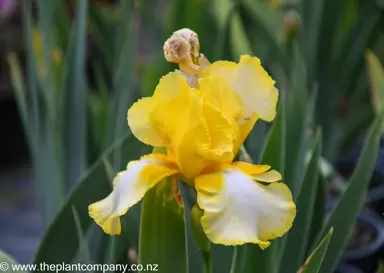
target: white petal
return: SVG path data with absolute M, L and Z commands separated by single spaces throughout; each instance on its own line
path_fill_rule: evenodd
M 104 199 L 89 206 L 89 213 L 98 225 L 102 227 L 105 232 L 109 234 L 120 234 L 121 228 L 119 217 L 126 213 L 128 209 L 140 201 L 148 190 L 154 186 L 163 179 L 176 173 L 177 173 L 177 169 L 173 168 L 172 164 L 168 162 L 164 156 L 156 155 L 150 155 L 148 156 L 144 156 L 141 160 L 132 162 L 129 163 L 126 171 L 120 172 L 115 178 L 113 183 L 114 187 L 112 193 Z
M 211 241 L 215 243 L 227 245 L 240 245 L 246 243 L 252 243 L 259 244 L 261 248 L 265 248 L 269 246 L 268 240 L 281 236 L 289 230 L 292 224 L 296 211 L 295 204 L 293 203 L 292 196 L 287 186 L 282 183 L 273 183 L 266 186 L 254 181 L 252 177 L 238 169 L 232 168 L 228 168 L 221 172 L 202 175 L 195 179 L 195 184 L 197 191 L 197 198 L 198 204 L 204 211 L 204 215 L 202 218 L 202 223 L 204 230 Z

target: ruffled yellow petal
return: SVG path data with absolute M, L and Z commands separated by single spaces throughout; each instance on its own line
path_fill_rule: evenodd
M 257 244 L 264 249 L 270 245 L 269 240 L 280 237 L 290 229 L 296 213 L 296 209 L 290 191 L 286 185 L 282 183 L 271 183 L 266 186 L 253 180 L 252 176 L 233 166 L 229 166 L 220 172 L 201 175 L 195 179 L 195 185 L 197 192 L 197 201 L 199 206 L 204 210 L 204 214 L 201 219 L 203 228 L 209 239 L 216 244 L 233 245 L 241 245 L 245 243 L 253 243 Z M 250 169 L 252 173 L 257 167 Z
M 130 162 L 127 167 L 127 170 L 119 173 L 115 178 L 113 184 L 113 190 L 111 194 L 104 199 L 89 206 L 89 211 L 90 217 L 94 219 L 97 224 L 105 231 L 103 232 L 113 235 L 120 234 L 121 230 L 121 226 L 119 217 L 125 214 L 128 209 L 140 201 L 148 190 L 154 186 L 163 179 L 169 176 L 176 174 L 178 171 L 175 165 L 167 160 L 167 158 L 161 155 L 154 155 L 143 156 L 139 161 Z
M 194 107 L 184 108 L 191 111 L 182 117 L 182 125 L 178 126 L 179 135 L 172 139 L 172 146 L 176 156 L 178 164 L 184 176 L 189 179 L 193 179 L 197 175 L 207 166 L 213 162 L 230 162 L 233 157 L 232 149 L 235 136 L 232 126 L 223 116 L 218 110 L 208 103 L 202 102 L 199 98 L 198 102 L 193 103 Z
M 250 175 L 255 175 L 264 173 L 268 171 L 271 167 L 268 165 L 255 165 L 250 163 L 244 162 L 238 161 L 240 162 L 233 162 L 231 165 L 232 167 L 237 168 L 246 173 Z
M 229 85 L 232 89 L 236 91 L 241 98 L 244 104 L 245 117 L 252 117 L 253 113 L 256 112 L 260 118 L 266 121 L 272 121 L 276 114 L 276 108 L 278 97 L 278 91 L 274 86 L 275 82 L 268 74 L 261 65 L 260 59 L 246 55 L 242 55 L 238 64 L 232 62 L 218 61 L 208 66 L 202 73 L 202 77 L 206 77 L 214 75 L 221 76 Z
M 213 76 L 211 77 L 201 78 L 199 81 L 200 90 L 201 90 L 203 98 L 208 101 L 217 109 L 228 119 L 233 119 L 236 121 L 240 119 L 244 114 L 244 106 L 242 101 L 238 94 L 232 90 L 226 82 L 222 80 L 222 78 L 218 76 Z
M 152 146 L 167 146 L 169 142 L 168 137 L 162 125 L 154 122 L 153 117 L 153 112 L 160 107 L 189 90 L 189 86 L 184 78 L 176 72 L 172 72 L 163 77 L 160 81 L 152 97 L 144 98 L 135 103 L 128 111 L 127 120 L 128 118 L 128 124 L 133 134 L 141 141 Z M 173 112 L 168 109 L 168 113 Z
M 253 179 L 258 180 L 256 181 L 266 182 L 271 183 L 269 182 L 274 182 L 281 181 L 282 179 L 282 177 L 280 173 L 274 170 L 271 170 L 271 171 L 259 174 L 252 175 Z
M 184 77 L 182 77 L 179 73 L 175 72 L 171 72 L 161 78 L 156 88 L 152 98 L 158 102 L 159 104 L 162 103 L 166 102 L 180 95 L 180 93 L 184 92 L 189 89 L 189 87 Z
M 178 143 L 180 138 L 188 128 L 190 125 L 186 119 L 189 115 L 193 108 L 194 108 L 201 112 L 201 107 L 198 106 L 197 98 L 193 97 L 193 94 L 185 81 L 186 88 L 180 89 L 180 91 L 177 95 L 165 102 L 157 105 L 155 109 L 151 112 L 151 118 L 155 127 L 164 133 L 172 143 Z M 194 123 L 198 123 L 198 114 L 195 119 L 190 121 Z M 167 83 L 172 86 L 171 82 Z M 164 86 L 165 91 L 167 86 Z M 178 77 L 182 77 L 181 75 Z
M 158 104 L 150 115 L 154 127 L 166 135 L 169 143 L 170 152 L 174 155 L 181 171 L 186 178 L 192 179 L 201 172 L 201 170 L 212 162 L 230 162 L 233 157 L 233 146 L 235 138 L 239 134 L 237 125 L 233 118 L 225 116 L 223 110 L 216 108 L 204 95 L 204 91 L 191 88 L 187 85 L 186 80 L 179 74 L 175 74 L 174 78 L 184 83 L 181 89 L 178 93 L 164 103 Z M 212 84 L 210 88 L 216 88 L 221 86 Z M 168 89 L 163 83 L 162 90 Z M 167 82 L 167 84 L 172 86 L 173 82 Z M 238 112 L 242 109 L 240 105 Z M 220 84 L 220 80 L 215 83 Z
M 219 162 L 230 162 L 233 157 L 233 144 L 236 137 L 236 130 L 234 130 L 238 127 L 234 121 L 226 119 L 222 112 L 216 108 L 208 102 L 204 102 L 203 112 L 204 117 L 207 127 L 210 139 L 210 145 L 208 150 L 202 151 L 201 155 L 207 159 L 212 161 Z M 233 125 L 236 126 L 234 129 Z
M 208 128 L 203 116 L 203 102 L 199 92 L 187 86 L 171 99 L 165 103 L 158 105 L 151 115 L 153 121 L 156 127 L 160 128 L 168 136 L 169 142 L 169 151 L 175 159 L 180 169 L 184 176 L 190 179 L 197 175 L 209 162 L 203 155 L 211 150 L 211 139 Z M 180 80 L 186 81 L 181 75 L 177 74 Z M 167 84 L 172 85 L 172 81 Z
M 175 157 L 181 172 L 185 177 L 186 179 L 191 180 L 203 170 L 207 166 L 210 164 L 209 160 L 203 157 L 204 152 L 209 151 L 210 144 L 210 140 L 208 131 L 205 125 L 201 124 L 194 128 L 190 128 L 190 130 L 183 135 L 178 144 L 175 148 Z
M 127 118 L 129 127 L 130 127 L 132 132 L 135 136 L 137 138 L 144 143 L 154 146 L 166 146 L 166 142 L 163 135 L 161 135 L 161 132 L 157 130 L 153 125 L 150 114 L 151 114 L 156 106 L 156 102 L 151 98 L 143 98 L 132 105 L 128 112 Z
M 237 154 L 241 146 L 244 142 L 251 131 L 255 124 L 258 119 L 258 117 L 257 113 L 253 113 L 252 117 L 241 120 L 238 122 L 239 132 L 238 136 L 237 136 L 234 144 L 233 153 L 235 155 Z
M 230 87 L 234 87 L 233 86 L 234 81 L 235 83 L 238 66 L 239 65 L 234 62 L 226 61 L 216 61 L 205 68 L 201 75 L 201 78 L 203 78 L 216 75 L 221 77 L 223 79 L 228 83 Z
M 244 100 L 246 116 L 250 116 L 254 111 L 258 114 L 260 118 L 266 121 L 272 121 L 276 114 L 276 109 L 278 97 L 278 91 L 274 86 L 275 82 L 268 74 L 261 65 L 260 59 L 246 55 L 242 55 L 239 63 L 236 80 L 234 84 L 234 88 Z
M 241 99 L 236 92 L 235 92 L 218 76 L 209 77 L 203 78 L 199 80 L 200 90 L 205 103 L 204 117 L 207 122 L 208 127 L 210 131 L 211 141 L 214 146 L 221 146 L 222 148 L 225 142 L 225 153 L 215 158 L 210 158 L 215 161 L 229 162 L 233 159 L 235 150 L 234 147 L 241 136 L 240 128 L 237 123 L 244 115 L 244 108 Z

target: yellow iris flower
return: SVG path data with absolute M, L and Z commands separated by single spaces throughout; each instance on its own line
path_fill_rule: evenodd
M 237 152 L 258 119 L 269 121 L 275 118 L 278 95 L 275 83 L 262 66 L 258 58 L 242 55 L 239 63 L 219 61 L 209 65 L 198 75 L 196 88 L 191 87 L 182 73 L 171 72 L 161 79 L 152 97 L 143 98 L 134 104 L 128 111 L 128 124 L 133 134 L 143 143 L 157 147 L 167 147 L 167 154 L 150 154 L 128 164 L 127 169 L 119 173 L 114 180 L 112 193 L 104 199 L 89 206 L 89 214 L 107 234 L 119 234 L 121 230 L 120 217 L 131 207 L 140 201 L 148 190 L 167 177 L 176 175 L 195 189 L 197 193 L 197 204 L 204 212 L 201 221 L 204 232 L 213 243 L 228 245 L 240 245 L 246 243 L 258 243 L 262 249 L 270 245 L 270 240 L 281 236 L 291 228 L 296 212 L 291 193 L 287 186 L 279 181 L 283 180 L 280 174 L 266 165 L 255 165 L 244 162 L 233 162 Z

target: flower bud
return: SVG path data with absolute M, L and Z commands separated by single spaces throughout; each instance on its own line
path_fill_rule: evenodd
M 200 46 L 197 34 L 191 30 L 186 28 L 184 28 L 175 32 L 174 32 L 172 36 L 166 41 L 163 47 L 165 59 L 169 62 L 178 63 L 181 71 L 194 75 L 198 73 L 199 69 L 198 63 L 199 59 L 199 54 Z
M 203 211 L 196 205 L 194 205 L 191 211 L 191 220 L 192 230 L 196 241 L 201 251 L 209 251 L 210 249 L 210 242 L 205 233 L 201 224 L 201 218 L 203 214 Z
M 293 10 L 289 10 L 286 14 L 283 21 L 283 33 L 287 40 L 289 40 L 296 36 L 300 31 L 301 27 L 301 20 L 300 16 L 297 11 Z

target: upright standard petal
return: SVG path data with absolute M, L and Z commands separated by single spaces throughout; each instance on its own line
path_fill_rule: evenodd
M 251 167 L 245 163 L 240 163 L 225 167 L 218 172 L 206 174 L 199 176 L 195 179 L 195 185 L 197 192 L 197 201 L 199 206 L 204 210 L 204 214 L 201 220 L 204 230 L 211 241 L 218 244 L 231 245 L 241 245 L 245 243 L 253 243 L 257 244 L 264 249 L 270 245 L 270 240 L 281 236 L 291 228 L 296 212 L 291 193 L 286 185 L 278 182 L 265 185 L 253 180 L 253 176 L 258 176 L 270 182 L 273 178 L 280 179 L 281 177 L 274 172 L 261 176 L 264 170 L 268 170 L 269 166 L 257 166 Z
M 201 151 L 200 154 L 205 158 L 211 161 L 218 162 L 231 162 L 234 156 L 233 153 L 233 146 L 235 139 L 237 135 L 238 129 L 236 122 L 232 119 L 227 119 L 224 113 L 212 105 L 210 102 L 206 101 L 203 106 L 204 118 L 208 131 L 210 139 L 210 144 L 208 149 Z
M 244 103 L 245 117 L 250 118 L 255 111 L 260 118 L 266 121 L 272 121 L 276 114 L 276 108 L 278 97 L 278 91 L 274 85 L 275 81 L 271 78 L 261 65 L 260 59 L 246 55 L 242 55 L 239 64 L 225 61 L 218 61 L 208 66 L 202 73 L 202 77 L 206 77 L 214 75 L 220 76 L 228 83 L 230 87 L 238 93 Z
M 204 117 L 210 132 L 212 147 L 220 148 L 222 149 L 213 149 L 217 156 L 218 157 L 212 156 L 210 159 L 221 162 L 231 162 L 237 151 L 234 147 L 241 136 L 240 129 L 237 122 L 244 116 L 244 109 L 242 101 L 238 94 L 229 87 L 227 83 L 222 80 L 219 76 L 213 76 L 199 79 L 200 89 L 204 102 Z
M 204 94 L 204 89 L 199 90 L 191 88 L 185 88 L 172 98 L 165 103 L 157 106 L 150 115 L 156 127 L 161 129 L 169 138 L 171 154 L 174 154 L 181 171 L 187 179 L 192 179 L 199 174 L 202 169 L 213 162 L 230 162 L 233 157 L 233 144 L 238 133 L 237 124 L 230 115 L 228 118 L 218 104 L 214 105 Z M 211 87 L 220 89 L 218 85 L 211 84 Z M 241 104 L 236 111 L 241 112 Z M 181 75 L 177 76 L 185 81 Z M 220 79 L 215 83 L 221 83 Z
M 158 154 L 153 154 L 142 157 L 139 161 L 134 161 L 129 163 L 126 171 L 119 172 L 113 182 L 113 190 L 111 194 L 104 199 L 89 206 L 89 214 L 102 229 L 107 233 L 113 235 L 121 233 L 121 226 L 119 217 L 125 214 L 128 209 L 140 201 L 148 190 L 154 186 L 163 179 L 178 172 L 177 167 L 166 158 L 168 157 Z
M 191 179 L 197 175 L 209 162 L 202 156 L 202 152 L 211 150 L 211 140 L 207 126 L 203 116 L 203 104 L 200 93 L 196 90 L 189 87 L 182 90 L 175 96 L 163 104 L 158 105 L 151 115 L 156 127 L 160 128 L 168 137 L 170 145 L 167 145 L 169 153 L 172 154 L 179 167 L 181 172 L 187 179 Z M 179 79 L 186 80 L 180 75 L 178 75 Z
M 258 117 L 257 113 L 253 113 L 252 117 L 246 118 L 238 121 L 239 132 L 234 144 L 233 153 L 236 156 L 241 146 L 244 142 L 251 131 L 255 124 L 258 119 Z
M 155 147 L 162 146 L 167 146 L 169 142 L 168 136 L 161 125 L 155 123 L 153 119 L 153 113 L 158 107 L 167 103 L 184 92 L 185 93 L 189 88 L 188 84 L 184 78 L 176 72 L 172 72 L 163 77 L 160 81 L 152 97 L 143 98 L 134 104 L 128 111 L 127 120 L 128 120 L 128 124 L 133 134 L 142 142 Z
M 208 101 L 226 117 L 230 119 L 238 120 L 243 117 L 244 113 L 244 105 L 241 98 L 235 91 L 231 89 L 229 85 L 218 76 L 212 76 L 199 79 L 199 84 L 202 95 L 204 99 Z

